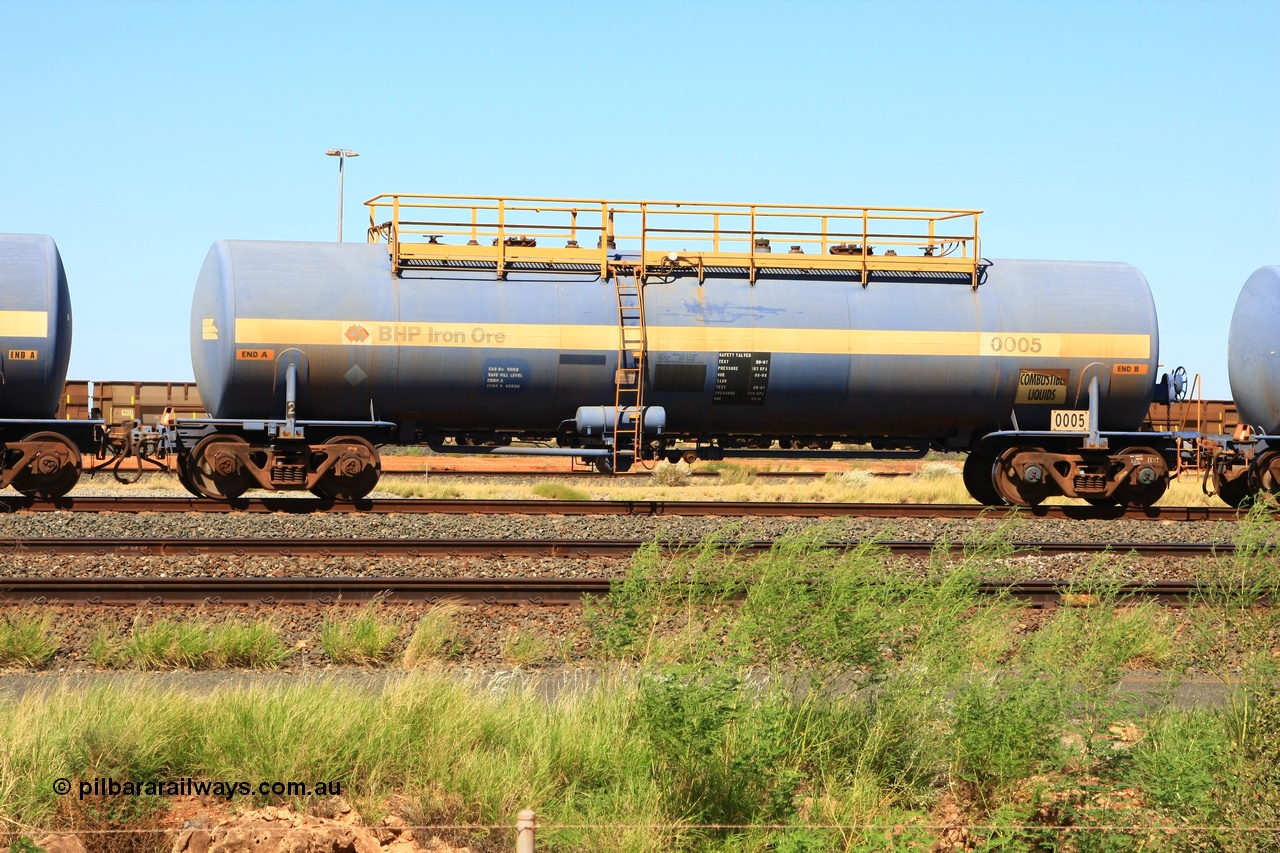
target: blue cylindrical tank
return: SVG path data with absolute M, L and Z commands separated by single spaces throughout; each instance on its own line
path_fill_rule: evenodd
M 53 239 L 47 235 L 0 234 L 0 379 L 0 418 L 35 419 L 53 417 L 64 386 L 69 361 L 72 329 L 71 306 L 65 273 L 59 251 Z
M 1052 408 L 1086 408 L 1090 378 L 1100 379 L 1102 430 L 1138 429 L 1150 403 L 1158 359 L 1158 325 L 1150 290 L 1140 271 L 1124 263 L 993 260 L 978 287 L 907 279 L 869 283 L 796 275 L 726 276 L 651 278 L 644 289 L 647 342 L 645 404 L 665 407 L 667 435 L 814 435 L 934 439 L 957 448 L 996 428 L 1046 429 Z M 489 271 L 411 269 L 395 277 L 384 245 L 222 241 L 213 245 L 196 284 L 191 327 L 194 372 L 206 406 L 215 418 L 284 417 L 284 370 L 291 360 L 299 364 L 299 419 L 391 419 L 438 432 L 505 430 L 551 434 L 581 406 L 613 405 L 620 333 L 615 285 L 592 274 L 515 272 L 499 280 Z
M 1280 266 L 1261 267 L 1248 278 L 1238 298 L 1230 327 L 1228 342 L 1229 381 L 1241 422 L 1271 435 L 1280 434 L 1280 357 L 1276 356 L 1280 348 Z

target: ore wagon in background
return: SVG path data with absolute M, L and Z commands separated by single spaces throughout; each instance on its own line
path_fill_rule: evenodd
M 85 418 L 100 418 L 110 425 L 135 420 L 150 426 L 160 425 L 167 416 L 188 419 L 205 417 L 205 410 L 195 382 L 174 382 L 144 381 L 140 382 L 67 380 L 58 407 L 56 417 L 60 419 Z

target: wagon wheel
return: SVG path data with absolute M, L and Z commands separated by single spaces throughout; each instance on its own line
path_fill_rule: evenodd
M 215 434 L 206 437 L 196 444 L 188 458 L 185 470 L 191 485 L 202 496 L 218 500 L 233 500 L 241 496 L 254 482 L 254 477 L 244 467 L 235 451 L 248 447 L 248 442 L 237 436 Z
M 1020 454 L 1027 453 L 1044 454 L 1044 449 L 1037 447 L 1014 447 L 1006 450 L 997 457 L 993 466 L 992 480 L 995 490 L 1005 503 L 1020 506 L 1035 506 L 1055 492 L 1049 483 L 1049 479 L 1042 466 L 1040 479 L 1036 482 L 1028 482 L 1021 477 L 1014 466 L 1014 461 Z
M 1220 472 L 1216 467 L 1212 473 L 1212 479 L 1214 491 L 1223 502 L 1237 509 L 1248 502 L 1253 495 L 1250 486 L 1250 480 L 1247 469 L 1237 471 L 1236 476 L 1228 476 L 1227 472 Z
M 1142 484 L 1134 486 L 1125 485 L 1115 491 L 1115 498 L 1123 505 L 1127 507 L 1147 507 L 1155 504 L 1164 494 L 1168 487 L 1169 481 L 1167 467 L 1160 471 L 1155 471 L 1156 477 L 1150 484 Z M 1120 456 L 1131 455 L 1151 455 L 1162 459 L 1161 455 L 1154 449 L 1147 447 L 1129 447 L 1121 451 Z
M 57 443 L 58 447 L 53 450 L 39 450 L 29 459 L 25 468 L 14 475 L 12 483 L 15 489 L 26 496 L 44 499 L 54 499 L 64 496 L 77 484 L 81 471 L 81 455 L 77 447 L 66 437 L 52 432 L 38 432 L 27 437 L 23 441 Z
M 192 457 L 190 453 L 182 453 L 177 457 L 176 470 L 176 474 L 180 483 L 189 493 L 198 498 L 206 497 L 196 486 L 190 473 L 189 469 Z
M 976 450 L 969 453 L 963 467 L 963 482 L 971 497 L 980 504 L 991 506 L 1000 506 L 1006 503 L 995 487 L 993 480 L 993 467 L 996 457 Z
M 628 455 L 619 455 L 617 458 L 617 468 L 614 467 L 614 458 L 612 455 L 596 456 L 594 462 L 594 466 L 597 472 L 602 474 L 609 475 L 617 473 L 624 473 L 630 470 L 634 460 L 632 456 Z
M 331 468 L 316 483 L 310 490 L 313 494 L 326 499 L 342 501 L 354 501 L 365 497 L 377 484 L 381 472 L 380 458 L 376 448 L 368 441 L 362 438 L 350 436 L 342 436 L 328 440 L 325 445 L 358 445 L 358 449 L 352 449 L 342 452 Z
M 1274 450 L 1267 450 L 1256 458 L 1250 467 L 1248 474 L 1248 483 L 1251 490 L 1255 492 L 1268 492 L 1274 494 L 1280 491 L 1280 451 Z

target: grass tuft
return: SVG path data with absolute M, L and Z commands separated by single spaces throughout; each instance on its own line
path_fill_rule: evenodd
M 960 476 L 962 470 L 955 465 L 947 462 L 928 461 L 923 463 L 913 476 L 925 480 L 933 480 Z
M 59 642 L 53 630 L 55 619 L 53 612 L 45 612 L 37 614 L 16 614 L 4 616 L 0 621 L 0 667 L 14 667 L 39 668 L 48 664 L 59 648 Z
M 98 625 L 95 630 L 87 650 L 87 658 L 95 666 L 99 668 L 111 668 L 122 663 L 121 654 L 123 641 L 104 625 Z
M 590 499 L 590 494 L 563 483 L 555 482 L 537 483 L 531 490 L 533 495 L 550 500 L 565 500 L 584 501 Z
M 752 485 L 758 480 L 753 471 L 748 468 L 730 463 L 723 463 L 718 472 L 720 485 L 731 486 Z
M 144 670 L 157 669 L 199 669 L 211 664 L 212 640 L 209 632 L 204 626 L 191 622 L 178 622 L 167 619 L 162 619 L 150 625 L 135 623 L 132 634 L 124 642 L 119 651 L 120 658 Z
M 274 669 L 284 663 L 291 655 L 291 650 L 285 647 L 278 627 L 270 621 L 245 623 L 230 619 L 209 629 L 211 645 L 210 654 L 214 666 L 225 668 L 247 668 Z
M 503 642 L 502 651 L 503 658 L 509 663 L 516 666 L 532 667 L 547 663 L 552 655 L 552 645 L 545 634 L 534 629 L 522 628 L 513 628 L 507 635 Z
M 386 662 L 390 657 L 391 645 L 399 634 L 399 625 L 392 620 L 382 618 L 377 610 L 379 606 L 377 602 L 363 606 L 356 614 L 347 614 L 336 608 L 326 615 L 322 623 L 320 641 L 322 647 L 336 664 L 374 665 Z
M 404 652 L 402 664 L 407 670 L 429 662 L 454 657 L 462 651 L 462 642 L 456 621 L 462 607 L 458 602 L 448 601 L 435 604 L 418 622 Z
M 833 480 L 835 485 L 858 490 L 865 489 L 871 486 L 874 480 L 874 474 L 868 469 L 854 469 L 837 474 L 830 474 L 823 478 Z
M 691 480 L 691 469 L 689 465 L 682 461 L 673 464 L 666 460 L 661 460 L 656 465 L 651 476 L 656 485 L 666 487 L 687 487 Z

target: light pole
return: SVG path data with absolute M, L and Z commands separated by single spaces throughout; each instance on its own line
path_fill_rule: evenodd
M 339 157 L 339 183 L 338 206 L 338 226 L 337 241 L 342 243 L 343 235 L 343 180 L 345 159 L 359 157 L 358 153 L 351 150 L 334 148 L 324 152 L 329 156 Z

